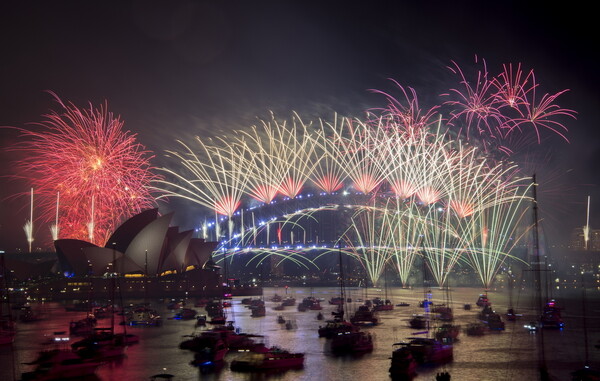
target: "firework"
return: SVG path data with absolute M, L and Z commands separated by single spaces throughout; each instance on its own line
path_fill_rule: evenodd
M 342 167 L 338 164 L 336 159 L 342 155 L 339 151 L 340 146 L 336 144 L 330 135 L 331 131 L 337 131 L 339 123 L 345 123 L 345 118 L 340 118 L 336 114 L 332 123 L 327 123 L 320 119 L 320 129 L 315 134 L 313 138 L 315 143 L 314 158 L 315 165 L 312 178 L 315 185 L 322 191 L 327 194 L 331 194 L 341 189 L 344 184 L 345 175 Z
M 229 144 L 220 139 L 217 145 L 206 145 L 201 139 L 195 138 L 200 147 L 197 152 L 179 140 L 184 152 L 168 151 L 169 155 L 176 159 L 186 171 L 182 174 L 166 168 L 160 169 L 175 179 L 171 180 L 159 179 L 157 189 L 164 193 L 158 198 L 171 197 L 179 197 L 211 209 L 216 213 L 228 217 L 229 235 L 230 240 L 233 232 L 233 224 L 232 217 L 241 204 L 241 200 L 248 178 L 245 174 L 248 167 L 244 152 L 240 152 L 245 146 Z M 218 226 L 217 217 L 214 218 Z
M 335 116 L 332 122 L 321 121 L 317 127 L 306 125 L 296 113 L 290 122 L 276 120 L 273 116 L 258 127 L 212 141 L 200 141 L 202 154 L 197 156 L 184 143 L 187 153 L 170 153 L 181 160 L 183 171 L 167 170 L 177 181 L 163 184 L 171 188 L 167 195 L 189 199 L 228 217 L 230 228 L 228 252 L 233 253 L 239 243 L 256 245 L 266 237 L 266 246 L 271 246 L 271 234 L 278 244 L 306 242 L 307 228 L 301 216 L 310 217 L 311 223 L 325 206 L 289 211 L 285 208 L 298 208 L 299 192 L 311 183 L 326 197 L 337 194 L 348 196 L 342 208 L 356 211 L 342 228 L 332 230 L 345 232 L 331 242 L 346 242 L 345 253 L 359 259 L 372 283 L 377 283 L 386 265 L 393 262 L 401 280 L 405 285 L 417 254 L 422 256 L 439 286 L 444 286 L 452 269 L 459 263 L 468 263 L 478 272 L 484 287 L 488 287 L 502 264 L 523 237 L 516 232 L 522 228 L 527 188 L 516 164 L 494 159 L 496 153 L 513 154 L 505 144 L 520 140 L 521 132 L 534 132 L 538 141 L 543 128 L 564 137 L 564 128 L 559 117 L 574 117 L 574 112 L 555 105 L 556 98 L 565 92 L 536 98 L 537 85 L 533 71 L 524 71 L 520 65 L 506 64 L 498 76 L 489 75 L 485 61 L 481 61 L 483 67 L 475 72 L 474 79 L 454 63 L 449 69 L 459 77 L 459 86 L 450 90 L 444 103 L 424 111 L 420 108 L 415 90 L 395 83 L 403 97 L 401 101 L 382 91 L 373 91 L 386 97 L 387 107 L 368 110 L 366 120 Z M 279 217 L 271 217 L 256 225 L 253 205 L 252 226 L 244 226 L 243 205 L 246 196 L 267 205 L 275 205 L 278 192 L 283 196 Z M 277 255 L 277 249 L 262 249 L 254 260 L 260 262 L 270 255 Z M 447 122 L 438 113 L 443 107 L 450 108 Z M 231 234 L 234 215 L 240 232 L 235 237 Z M 351 194 L 344 189 L 348 181 L 358 193 Z M 332 200 L 338 213 L 339 200 Z
M 150 172 L 152 168 L 149 161 L 152 157 L 141 144 L 136 142 L 136 135 L 123 130 L 123 122 L 108 111 L 106 104 L 97 109 L 90 104 L 88 109 L 81 109 L 70 103 L 65 105 L 57 96 L 53 95 L 61 108 L 61 112 L 53 111 L 44 116 L 44 121 L 33 124 L 31 129 L 19 129 L 22 141 L 10 149 L 25 153 L 26 157 L 17 163 L 19 170 L 16 176 L 24 178 L 32 183 L 38 196 L 36 209 L 40 210 L 40 220 L 50 223 L 54 216 L 54 198 L 59 191 L 61 195 L 61 209 L 60 232 L 65 237 L 81 239 L 89 238 L 86 223 L 89 219 L 92 200 L 95 199 L 94 215 L 94 243 L 103 245 L 115 228 L 126 218 L 152 206 L 154 202 L 147 186 L 157 177 Z
M 449 98 L 443 105 L 451 107 L 449 123 L 458 125 L 459 135 L 469 140 L 478 137 L 487 150 L 493 144 L 502 152 L 509 154 L 513 151 L 505 145 L 507 141 L 514 133 L 533 131 L 537 142 L 541 143 L 541 130 L 545 129 L 553 132 L 568 141 L 565 135 L 567 127 L 561 122 L 561 118 L 574 118 L 577 113 L 573 110 L 562 108 L 556 103 L 557 98 L 569 90 L 563 90 L 553 94 L 545 94 L 539 99 L 537 95 L 539 85 L 536 81 L 533 70 L 524 73 L 521 65 L 505 64 L 501 73 L 494 77 L 489 75 L 485 61 L 481 59 L 482 69 L 478 70 L 474 79 L 470 79 L 455 61 L 449 69 L 460 78 L 460 86 L 443 95 Z
M 466 244 L 464 248 L 466 258 L 479 276 L 485 289 L 489 288 L 495 276 L 516 245 L 522 242 L 524 237 L 532 226 L 524 222 L 529 209 L 525 203 L 531 199 L 526 196 L 530 186 L 512 187 L 512 196 L 510 201 L 492 203 L 490 207 L 476 213 L 460 226 L 459 233 Z M 498 198 L 506 199 L 507 195 L 502 187 L 497 187 Z

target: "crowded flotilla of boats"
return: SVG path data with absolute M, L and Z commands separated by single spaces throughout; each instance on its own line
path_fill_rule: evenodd
M 162 326 L 162 319 L 157 310 L 147 305 L 129 305 L 121 310 L 110 308 L 111 328 L 97 328 L 98 322 L 108 316 L 89 313 L 82 319 L 72 321 L 66 332 L 55 332 L 53 349 L 40 351 L 36 360 L 26 364 L 34 368 L 22 374 L 22 380 L 60 380 L 92 374 L 101 366 L 125 355 L 125 349 L 139 341 L 139 337 L 125 329 L 137 326 Z M 173 320 L 195 320 L 195 333 L 182 338 L 178 348 L 194 353 L 190 363 L 205 372 L 223 365 L 233 352 L 229 364 L 232 371 L 257 371 L 297 369 L 305 366 L 305 353 L 267 344 L 268 338 L 263 335 L 243 333 L 233 320 L 227 320 L 227 309 L 233 301 L 205 300 L 197 302 L 194 306 L 204 311 L 188 308 L 184 302 L 169 302 L 168 307 L 172 307 Z M 416 377 L 421 366 L 438 366 L 453 361 L 455 347 L 460 341 L 460 333 L 474 337 L 504 330 L 505 324 L 500 314 L 496 313 L 487 294 L 481 294 L 475 303 L 480 309 L 464 327 L 455 324 L 452 308 L 446 304 L 435 305 L 429 299 L 421 303 L 423 311 L 415 314 L 408 320 L 408 328 L 415 330 L 405 340 L 394 344 L 391 351 L 389 373 L 392 380 L 411 380 Z M 325 347 L 332 355 L 361 354 L 373 351 L 376 338 L 369 332 L 369 328 L 380 323 L 379 315 L 391 310 L 373 307 L 393 304 L 388 300 L 369 300 L 349 310 L 350 299 L 336 297 L 329 299 L 329 305 L 336 307 L 330 313 L 331 318 L 325 318 L 320 304 L 323 300 L 311 296 L 303 299 L 299 311 L 318 310 L 317 320 L 323 320 L 314 336 L 324 339 Z M 525 324 L 526 328 L 533 331 L 543 328 L 564 328 L 560 307 L 555 300 L 548 300 L 538 320 Z M 243 298 L 240 303 L 250 309 L 252 318 L 265 316 L 265 299 Z M 14 325 L 10 327 L 4 322 L 0 331 L 0 343 L 10 343 L 14 338 Z M 293 306 L 296 300 L 290 297 L 280 297 L 276 294 L 269 301 L 275 305 Z M 284 329 L 297 329 L 295 321 L 280 314 L 275 319 Z M 513 311 L 507 321 L 513 321 L 522 316 Z M 115 327 L 115 316 L 120 317 L 122 328 Z

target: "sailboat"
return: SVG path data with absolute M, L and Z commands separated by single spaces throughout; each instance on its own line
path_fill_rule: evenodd
M 582 313 L 584 337 L 585 353 L 585 362 L 583 367 L 579 369 L 572 373 L 572 381 L 596 381 L 600 380 L 600 370 L 595 368 L 591 367 L 589 359 L 587 322 L 586 313 L 586 290 L 585 279 L 582 273 L 582 280 L 581 284 L 582 290 Z
M 511 270 L 510 269 L 507 273 L 507 278 L 509 294 L 509 303 L 506 315 L 506 319 L 509 321 L 515 321 L 518 317 L 522 316 L 521 314 L 517 314 L 513 306 L 513 285 L 514 279 L 513 281 L 514 276 Z
M 392 380 L 396 380 L 409 381 L 414 379 L 417 374 L 416 370 L 418 365 L 412 354 L 411 350 L 401 343 L 395 343 L 393 346 L 392 356 L 390 357 L 391 363 L 389 371 Z
M 536 294 L 538 300 L 537 303 L 541 308 L 539 315 L 539 326 L 542 328 L 553 328 L 562 329 L 565 325 L 561 315 L 561 309 L 555 299 L 550 298 L 547 286 L 548 282 L 547 276 L 544 277 L 546 286 L 546 293 L 545 297 L 546 301 L 542 304 L 544 297 L 542 294 L 542 271 L 546 270 L 541 268 L 544 263 L 540 254 L 539 241 L 538 207 L 537 198 L 537 188 L 536 177 L 534 174 L 533 179 L 533 213 L 534 217 L 533 242 L 533 252 L 532 265 L 534 265 L 534 271 L 535 279 L 534 279 Z
M 341 333 L 354 332 L 359 332 L 359 327 L 344 319 L 345 311 L 344 307 L 346 299 L 345 296 L 345 286 L 342 263 L 341 250 L 339 253 L 340 281 L 339 297 L 332 298 L 337 306 L 337 311 L 332 311 L 333 319 L 327 320 L 325 326 L 319 326 L 318 333 L 319 337 L 323 337 L 331 339 Z
M 72 344 L 71 347 L 82 357 L 87 359 L 104 360 L 114 359 L 124 356 L 126 348 L 139 340 L 138 335 L 127 334 L 125 326 L 123 323 L 123 333 L 119 334 L 115 333 L 115 317 L 113 312 L 111 315 L 111 324 L 110 328 L 95 328 L 93 333 L 85 338 Z M 116 253 L 113 244 L 113 260 L 112 264 L 113 270 L 110 275 L 111 279 L 110 286 L 110 306 L 114 308 L 115 304 L 115 298 L 117 275 L 116 266 Z
M 319 336 L 324 331 L 328 332 L 331 336 L 331 341 L 330 346 L 331 352 L 336 354 L 351 353 L 355 354 L 369 352 L 373 350 L 373 339 L 371 335 L 360 330 L 352 320 L 348 323 L 343 320 L 344 315 L 345 293 L 345 288 L 341 249 L 340 248 L 339 253 L 340 279 L 340 297 L 342 302 L 338 307 L 337 313 L 333 311 L 334 319 L 333 325 L 319 330 Z M 355 314 L 353 318 L 357 316 Z
M 384 275 L 384 299 L 377 298 L 373 300 L 374 307 L 372 308 L 376 311 L 389 311 L 393 310 L 394 306 L 390 299 L 388 297 L 388 291 L 387 270 Z
M 427 330 L 415 333 L 425 335 L 425 337 L 408 337 L 405 342 L 397 343 L 397 346 L 406 348 L 405 350 L 409 351 L 417 363 L 422 364 L 430 364 L 437 365 L 446 363 L 453 360 L 453 346 L 452 342 L 446 343 L 430 336 L 430 306 L 432 305 L 431 298 L 431 293 L 426 287 L 425 298 L 423 301 L 423 306 L 425 310 L 425 316 L 427 323 Z M 424 284 L 426 283 L 424 270 L 423 276 Z

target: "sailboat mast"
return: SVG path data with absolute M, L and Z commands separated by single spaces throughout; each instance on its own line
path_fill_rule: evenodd
M 535 285 L 536 303 L 538 310 L 538 320 L 541 315 L 543 308 L 543 304 L 541 282 L 541 271 L 542 273 L 541 265 L 542 263 L 539 250 L 538 217 L 537 186 L 536 175 L 534 174 L 532 179 L 533 183 L 533 222 L 534 226 L 533 233 L 533 248 L 532 263 L 534 266 L 535 279 L 534 281 Z M 540 375 L 540 379 L 543 381 L 549 379 L 549 377 L 546 365 L 543 328 L 540 328 L 538 338 L 538 358 Z
M 346 300 L 344 292 L 344 277 L 342 261 L 342 256 L 341 247 L 339 247 L 339 256 L 340 278 L 340 294 L 341 300 L 339 306 L 340 319 L 343 320 L 344 316 L 344 305 Z

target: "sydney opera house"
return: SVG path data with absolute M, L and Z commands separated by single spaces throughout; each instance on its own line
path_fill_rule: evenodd
M 174 214 L 159 215 L 158 209 L 150 209 L 134 216 L 121 225 L 111 236 L 103 248 L 85 241 L 72 239 L 61 239 L 54 241 L 57 259 L 57 269 L 63 275 L 29 290 L 31 295 L 40 297 L 87 298 L 92 293 L 102 293 L 110 288 L 111 282 L 115 282 L 123 297 L 146 297 L 223 296 L 223 279 L 219 268 L 212 263 L 211 254 L 217 246 L 217 242 L 207 242 L 203 239 L 193 237 L 194 230 L 180 232 L 178 227 L 170 225 Z M 257 292 L 241 286 L 231 290 L 237 294 L 251 294 Z

